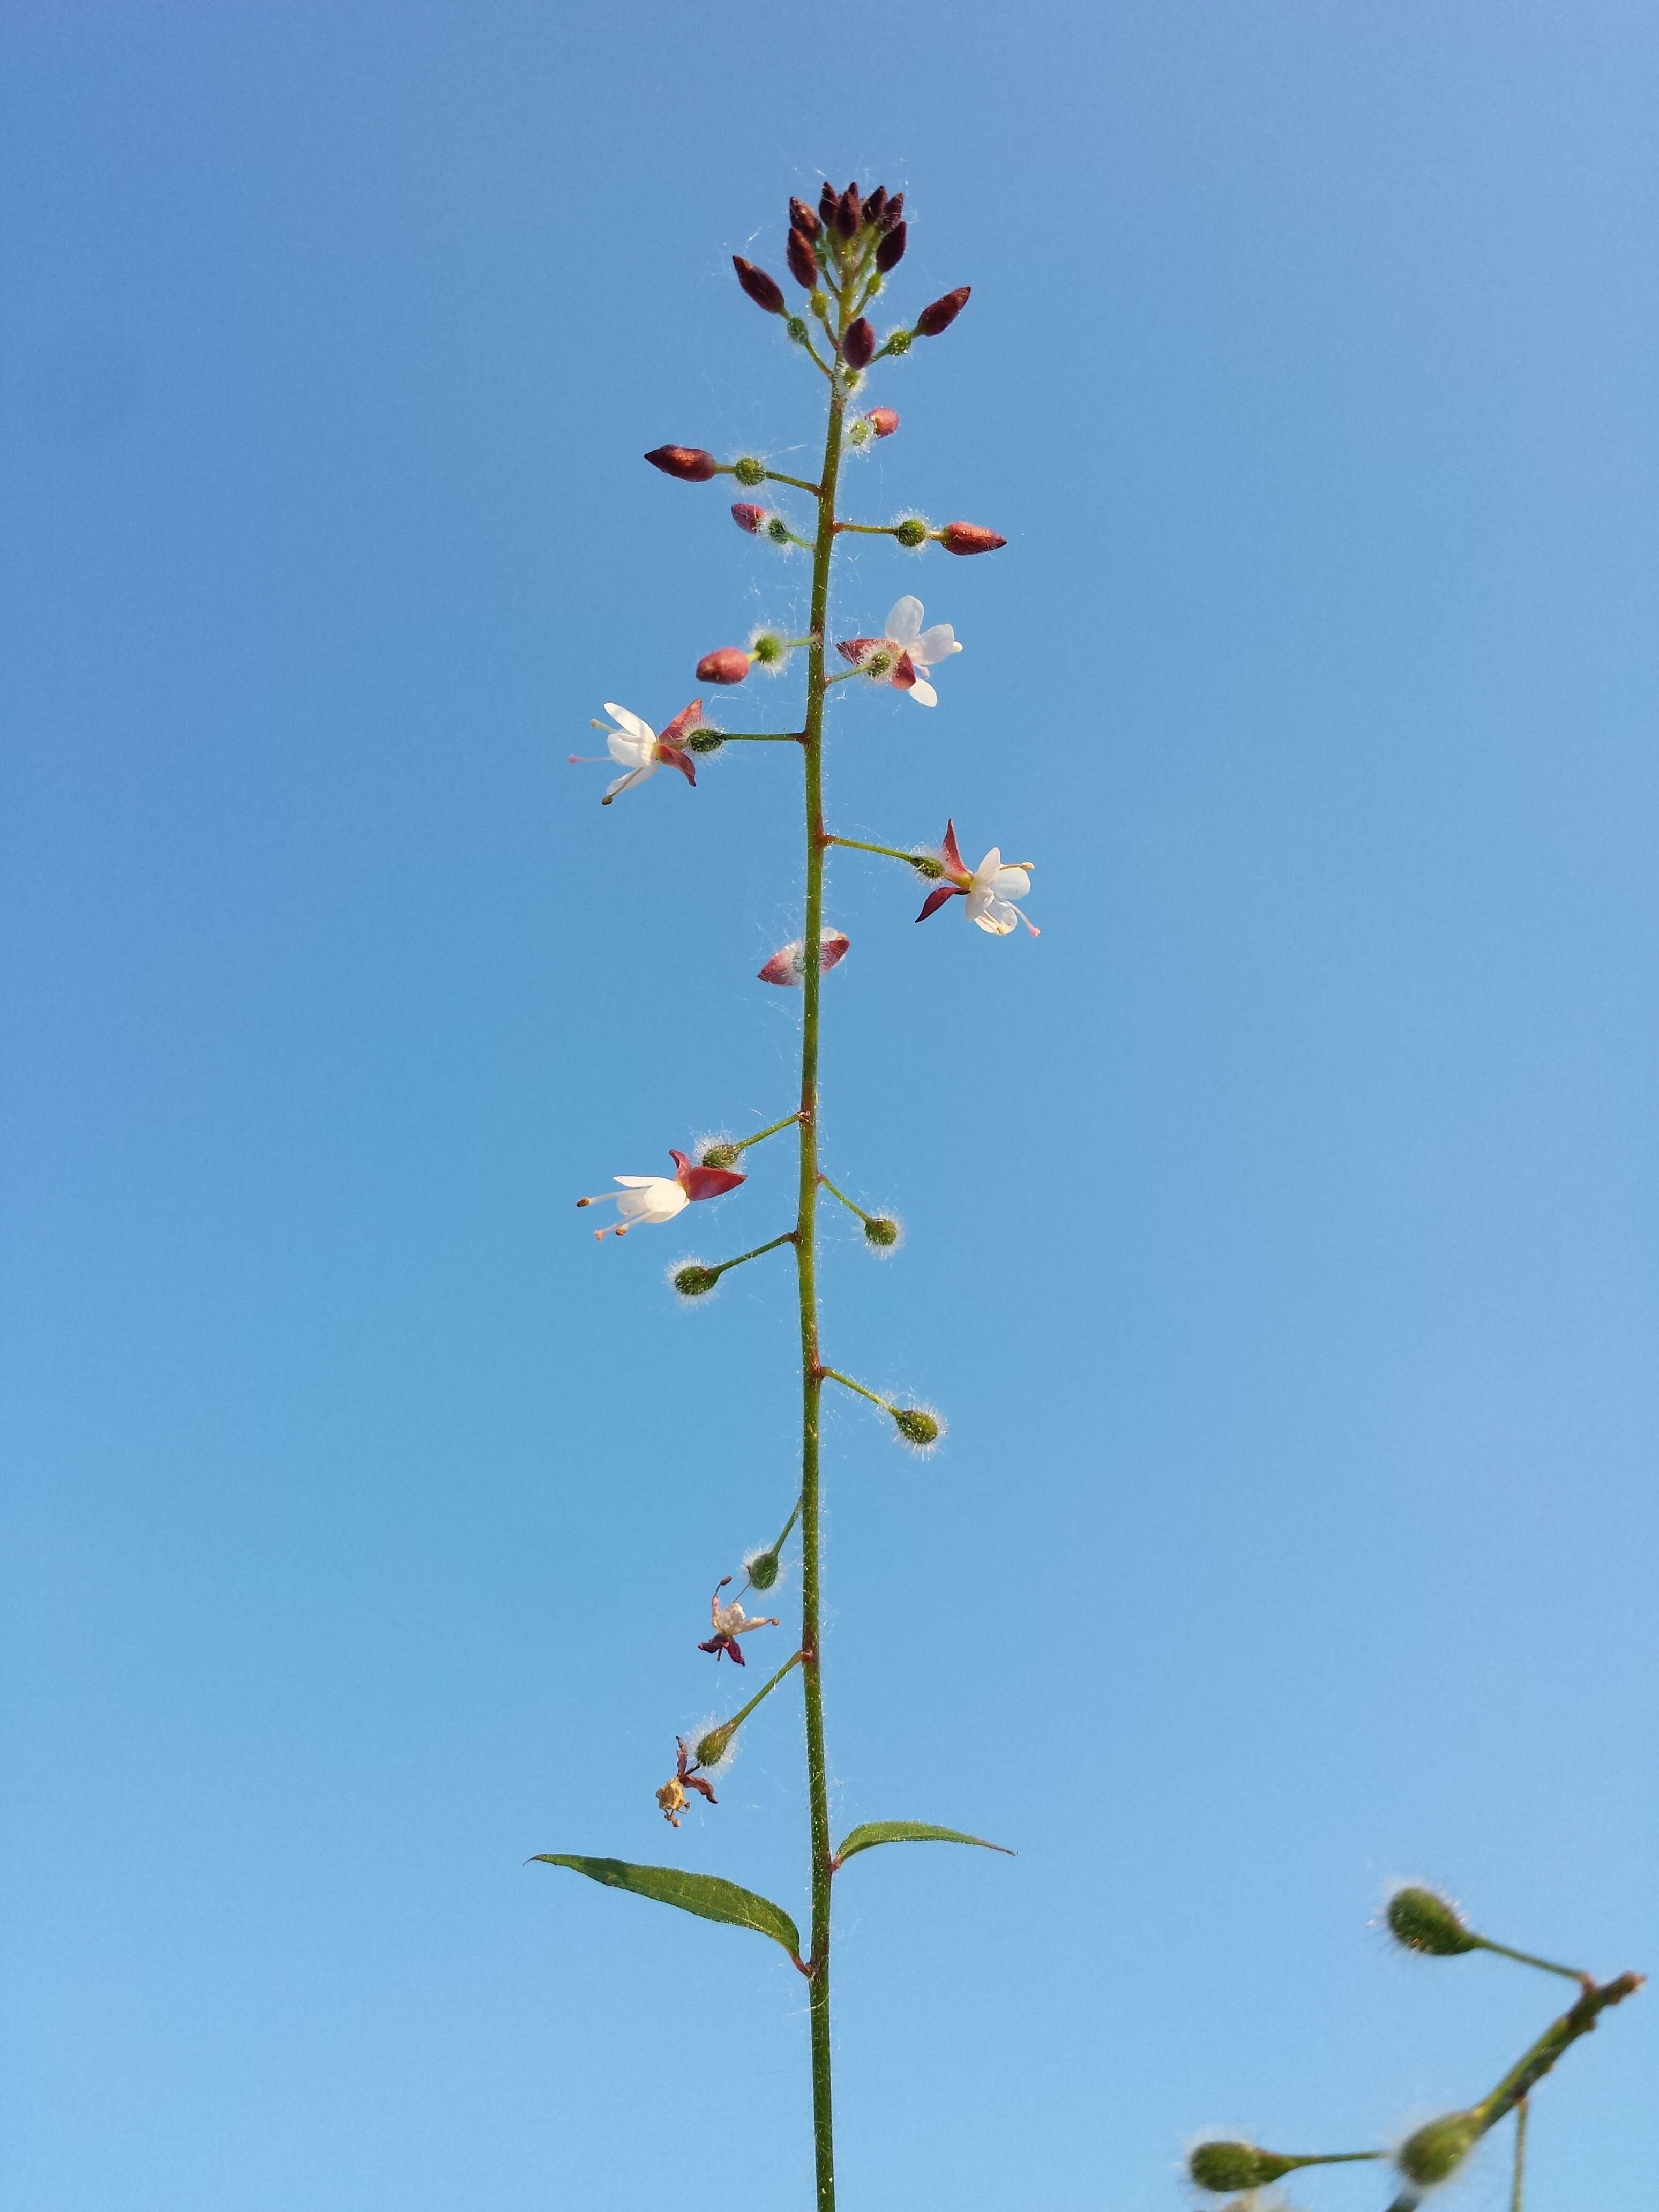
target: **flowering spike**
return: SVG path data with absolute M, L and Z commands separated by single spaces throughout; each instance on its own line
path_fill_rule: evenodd
M 876 257 L 876 268 L 884 275 L 891 271 L 903 257 L 907 241 L 907 225 L 901 220 L 896 226 L 885 231 L 878 247 Z
M 665 473 L 679 479 L 690 482 L 706 482 L 718 472 L 719 465 L 714 455 L 706 450 L 680 446 L 665 445 L 643 455 L 647 462 Z
M 868 319 L 860 316 L 847 330 L 842 343 L 843 356 L 851 368 L 860 370 L 867 367 L 876 350 L 876 334 Z
M 717 649 L 705 655 L 697 665 L 696 672 L 699 681 L 726 685 L 742 683 L 750 672 L 750 663 L 748 654 L 735 647 Z
M 785 310 L 784 295 L 774 278 L 742 257 L 732 256 L 733 265 L 742 289 L 755 303 L 768 313 L 782 314 Z
M 932 337 L 942 334 L 957 318 L 969 298 L 971 288 L 964 286 L 950 292 L 928 305 L 918 317 L 915 327 L 918 335 Z
M 950 552 L 962 556 L 1001 549 L 1007 542 L 1005 538 L 984 527 L 962 522 L 953 522 L 945 526 L 936 536 Z

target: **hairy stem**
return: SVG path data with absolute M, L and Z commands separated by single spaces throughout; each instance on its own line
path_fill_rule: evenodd
M 746 1138 L 733 1142 L 732 1148 L 734 1152 L 740 1152 L 796 1123 L 799 1118 L 799 1112 L 792 1112 L 774 1123 Z
M 809 1974 L 817 2212 L 835 2212 L 830 1995 L 830 1901 L 832 1857 L 828 1804 L 821 1651 L 819 1437 L 822 1387 L 816 1278 L 818 1065 L 822 969 L 817 960 L 808 960 L 805 969 L 799 1119 L 799 1208 L 796 1231 L 802 1370 L 802 1652 L 811 1847 L 811 1924 Z M 804 943 L 816 948 L 822 933 L 825 841 L 823 811 L 823 728 L 826 680 L 824 651 L 830 567 L 835 546 L 835 508 L 846 400 L 840 379 L 832 382 L 814 549 L 807 696 L 804 744 L 806 891 Z M 848 319 L 845 290 L 839 303 L 842 327 Z
M 894 859 L 916 869 L 918 872 L 930 876 L 943 875 L 944 870 L 929 854 L 918 853 L 832 835 L 825 841 L 829 843 Z
M 1517 2104 L 1512 2184 L 1510 2212 L 1523 2212 L 1524 2173 L 1526 2139 L 1529 2106 L 1524 2095 Z

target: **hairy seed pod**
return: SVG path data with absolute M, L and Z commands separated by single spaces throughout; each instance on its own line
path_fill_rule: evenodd
M 739 648 L 727 647 L 714 650 L 703 657 L 697 665 L 696 675 L 698 681 L 729 685 L 743 682 L 750 672 L 750 657 Z
M 907 227 L 902 221 L 883 236 L 877 250 L 876 264 L 878 270 L 884 274 L 890 272 L 903 257 L 907 241 Z
M 860 371 L 867 367 L 876 350 L 876 332 L 867 319 L 860 316 L 848 327 L 842 342 L 843 356 L 849 366 Z
M 763 463 L 751 456 L 742 456 L 733 465 L 732 472 L 738 483 L 746 488 L 755 488 L 765 481 L 767 474 Z
M 951 553 L 963 556 L 987 552 L 1000 549 L 1007 544 L 1006 538 L 982 526 L 960 522 L 947 524 L 939 534 L 939 540 Z
M 1477 2109 L 1449 2113 L 1418 2130 L 1396 2153 L 1396 2163 L 1406 2178 L 1419 2187 L 1431 2187 L 1446 2180 L 1458 2169 L 1484 2131 L 1482 2117 Z
M 715 726 L 704 725 L 693 731 L 686 740 L 687 748 L 693 754 L 698 756 L 712 755 L 721 749 L 725 741 L 723 733 Z
M 945 1431 L 945 1425 L 939 1418 L 924 1408 L 915 1407 L 893 1407 L 889 1409 L 899 1435 L 906 1444 L 919 1451 L 927 1451 L 939 1441 Z
M 740 256 L 733 255 L 732 261 L 740 285 L 747 295 L 765 312 L 781 314 L 785 312 L 784 295 L 774 278 Z
M 701 1263 L 689 1262 L 678 1268 L 672 1276 L 672 1287 L 680 1297 L 689 1299 L 706 1295 L 716 1287 L 719 1278 L 717 1271 Z
M 898 1223 L 890 1217 L 872 1216 L 864 1220 L 863 1231 L 866 1244 L 878 1250 L 890 1250 L 899 1243 L 900 1231 Z
M 714 455 L 705 450 L 678 446 L 665 445 L 646 453 L 644 457 L 652 465 L 676 478 L 691 482 L 707 482 L 717 472 L 719 465 Z
M 927 525 L 921 518 L 910 517 L 901 522 L 896 528 L 893 533 L 900 544 L 909 550 L 915 550 L 926 543 L 929 535 Z
M 1218 2140 L 1200 2144 L 1188 2155 L 1188 2176 L 1199 2188 L 1218 2193 L 1262 2187 L 1275 2180 L 1291 2169 L 1294 2161 L 1243 2142 Z
M 822 227 L 819 218 L 814 211 L 798 198 L 792 198 L 789 202 L 790 223 L 792 228 L 801 233 L 810 243 L 819 235 Z
M 1426 1887 L 1413 1886 L 1397 1890 L 1389 1899 L 1385 1917 L 1390 1933 L 1404 1948 L 1427 1955 L 1452 1956 L 1481 1948 L 1478 1938 L 1468 1929 L 1450 1902 Z
M 698 1164 L 724 1170 L 735 1167 L 740 1157 L 740 1149 L 735 1143 L 726 1141 L 708 1145 L 700 1151 Z
M 786 258 L 790 272 L 799 285 L 810 293 L 817 286 L 819 273 L 811 243 L 799 229 L 792 228 L 788 234 L 786 249 Z
M 970 296 L 971 288 L 964 286 L 950 292 L 928 305 L 917 318 L 915 328 L 918 334 L 931 337 L 942 334 L 957 318 Z
M 747 1573 L 750 1586 L 757 1591 L 763 1592 L 774 1587 L 778 1580 L 780 1564 L 776 1550 L 761 1552 L 747 1561 Z

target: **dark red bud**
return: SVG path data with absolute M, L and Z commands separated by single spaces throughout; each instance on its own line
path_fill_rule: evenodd
M 826 179 L 821 189 L 817 211 L 823 223 L 827 226 L 833 222 L 838 196 L 833 185 Z
M 800 286 L 809 291 L 816 288 L 819 281 L 819 273 L 811 246 L 807 237 L 799 229 L 792 228 L 788 234 L 786 251 L 786 259 L 791 273 Z
M 718 464 L 714 455 L 705 450 L 678 446 L 664 446 L 646 453 L 644 457 L 652 465 L 676 478 L 691 482 L 708 482 L 718 471 Z
M 860 370 L 868 366 L 876 349 L 876 334 L 871 323 L 865 317 L 859 317 L 847 331 L 842 343 L 843 356 L 851 368 Z
M 785 310 L 784 295 L 774 278 L 740 256 L 732 256 L 733 265 L 742 289 L 751 300 L 766 312 L 781 314 Z
M 810 240 L 817 238 L 822 227 L 818 217 L 812 210 L 799 198 L 792 198 L 789 203 L 791 227 L 800 232 Z
M 969 299 L 971 287 L 962 287 L 947 294 L 927 306 L 918 317 L 915 327 L 918 333 L 931 337 L 940 334 L 953 323 Z
M 890 229 L 902 218 L 904 206 L 904 194 L 901 191 L 889 200 L 884 213 L 884 225 Z
M 703 657 L 697 665 L 696 676 L 699 681 L 728 685 L 743 682 L 750 672 L 750 662 L 748 654 L 739 648 L 726 647 L 714 650 Z
M 732 505 L 731 513 L 733 520 L 741 529 L 750 534 L 757 533 L 766 517 L 766 509 L 750 503 L 740 502 Z
M 939 540 L 951 553 L 963 556 L 987 552 L 1001 548 L 1007 544 L 1006 538 L 984 527 L 961 522 L 953 522 L 945 526 L 939 534 Z
M 836 230 L 844 238 L 851 240 L 860 226 L 862 216 L 862 205 L 856 183 L 850 183 L 837 202 L 834 219 Z
M 884 186 L 878 186 L 865 200 L 863 211 L 865 222 L 869 223 L 878 222 L 886 206 L 887 196 Z
M 893 434 L 900 426 L 900 417 L 896 410 L 883 407 L 870 410 L 866 417 L 876 436 L 880 439 Z
M 896 267 L 904 254 L 907 240 L 907 227 L 902 221 L 883 236 L 877 250 L 876 266 L 884 275 Z

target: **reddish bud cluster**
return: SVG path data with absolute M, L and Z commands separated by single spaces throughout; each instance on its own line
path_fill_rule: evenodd
M 719 465 L 714 455 L 704 449 L 665 445 L 646 453 L 644 457 L 653 466 L 676 478 L 691 482 L 708 482 L 718 471 Z

